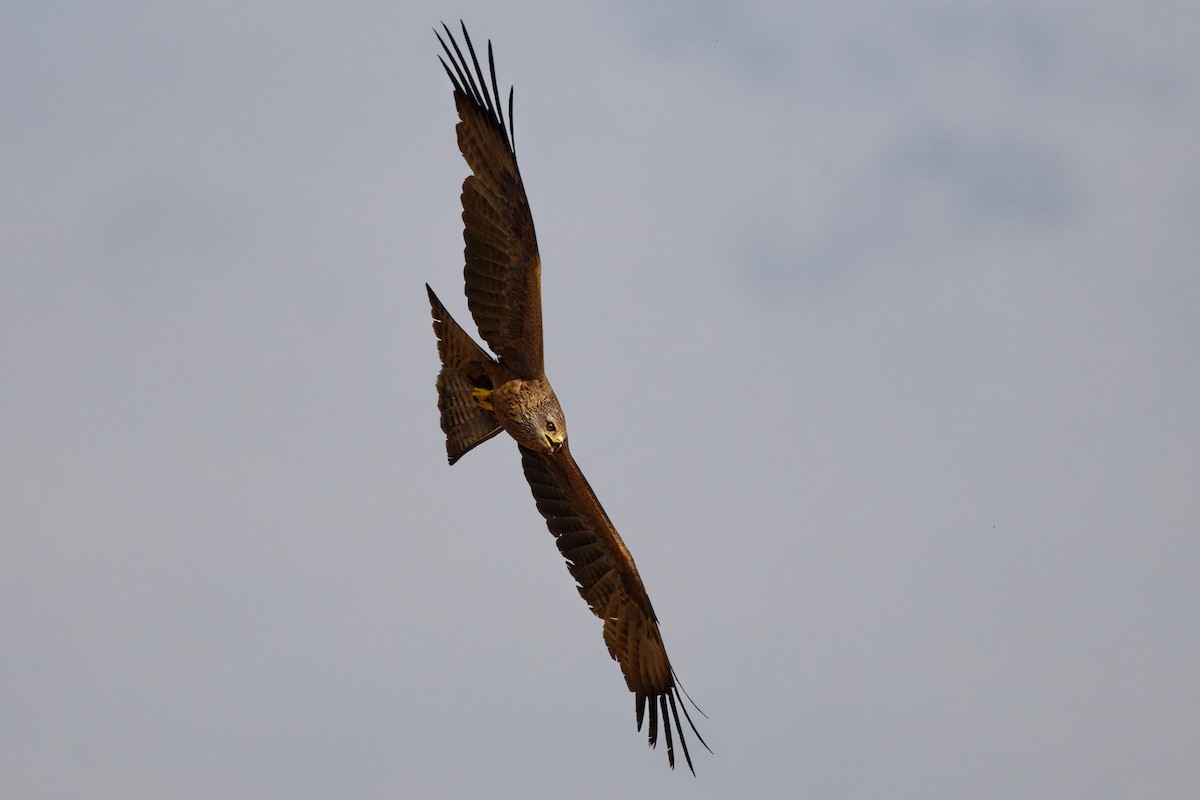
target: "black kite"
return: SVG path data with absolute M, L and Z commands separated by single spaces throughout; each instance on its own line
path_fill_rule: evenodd
M 462 193 L 465 248 L 465 288 L 469 309 L 483 339 L 499 358 L 493 358 L 459 326 L 427 285 L 442 366 L 437 381 L 440 414 L 450 464 L 504 429 L 518 442 L 523 469 L 537 505 L 589 607 L 604 622 L 603 636 L 611 657 L 619 662 L 629 690 L 634 693 L 638 730 L 649 706 L 649 745 L 655 747 L 661 715 L 670 766 L 674 767 L 674 726 L 688 766 L 694 773 L 678 709 L 703 744 L 681 697 L 651 603 L 632 557 L 570 453 L 564 414 L 544 372 L 539 257 L 532 217 L 515 156 L 510 89 L 507 125 L 496 81 L 491 42 L 488 46 L 490 90 L 464 24 L 463 33 L 470 63 L 449 29 L 443 24 L 450 46 L 438 35 L 447 59 L 441 61 L 454 87 L 458 145 L 473 174 L 464 179 Z

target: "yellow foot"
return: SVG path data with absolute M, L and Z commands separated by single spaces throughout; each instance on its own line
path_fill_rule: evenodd
M 471 395 L 477 405 L 486 410 L 493 412 L 494 408 L 490 398 L 493 391 L 486 389 L 477 387 L 472 389 Z

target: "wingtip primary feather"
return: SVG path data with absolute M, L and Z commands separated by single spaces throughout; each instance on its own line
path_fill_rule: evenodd
M 669 767 L 674 770 L 675 764 L 675 756 L 671 721 L 667 709 L 667 694 L 661 694 L 658 698 L 664 724 L 664 732 L 666 740 Z M 690 766 L 690 757 L 688 760 Z M 675 724 L 678 725 L 677 719 Z
M 433 31 L 448 59 L 453 66 L 454 73 L 451 73 L 450 67 L 439 54 L 438 58 L 455 88 L 456 92 L 466 94 L 466 80 L 459 65 L 458 61 L 436 28 Z M 442 26 L 457 51 L 457 44 L 447 25 L 443 21 Z
M 460 20 L 461 27 L 464 39 L 471 57 L 471 62 L 475 69 L 475 76 L 479 78 L 477 87 L 472 79 L 472 87 L 475 92 L 475 99 L 490 113 L 496 115 L 495 108 L 474 47 L 464 22 Z M 490 53 L 491 46 L 490 39 L 488 43 Z M 470 65 L 463 64 L 468 67 L 468 74 Z
M 703 716 L 707 719 L 707 714 L 698 706 L 686 691 L 673 668 L 671 669 L 672 682 L 677 690 L 682 693 L 683 697 Z M 713 750 L 707 744 L 698 730 L 687 709 L 687 704 L 680 698 L 679 705 L 683 710 L 684 715 L 697 738 L 711 754 Z
M 695 770 L 690 756 L 684 731 L 680 722 L 675 693 L 671 692 L 669 695 L 670 706 L 675 725 L 678 729 L 680 742 L 687 765 L 692 774 L 695 775 Z M 685 717 L 687 713 L 685 708 Z M 668 736 L 668 744 L 670 740 Z
M 488 58 L 489 68 L 492 86 L 492 93 L 495 97 L 496 103 L 496 113 L 500 121 L 502 128 L 505 124 L 503 112 L 503 108 L 500 102 L 501 98 L 496 77 L 495 62 L 492 43 L 490 39 L 488 41 Z M 511 100 L 510 102 L 510 117 L 511 115 Z
M 673 726 L 678 732 L 679 744 L 690 772 L 695 775 L 695 770 L 682 721 L 686 720 L 694 735 L 711 754 L 712 750 L 698 730 L 688 711 L 685 702 L 677 697 L 677 690 L 681 688 L 677 683 L 667 691 L 657 695 L 649 695 L 644 692 L 636 692 L 636 701 L 637 730 L 641 731 L 646 715 L 646 708 L 649 706 L 648 746 L 655 749 L 658 742 L 660 712 L 662 720 L 664 737 L 666 742 L 669 767 L 675 769 L 675 754 Z M 679 712 L 682 707 L 683 715 L 681 719 Z M 697 712 L 704 713 L 697 705 Z
M 469 95 L 473 101 L 482 106 L 483 104 L 466 60 L 456 38 L 445 22 L 441 24 L 451 45 L 447 46 L 446 42 L 436 30 L 434 31 L 447 56 L 453 64 L 459 80 L 455 81 L 455 89 L 465 95 Z M 466 31 L 465 26 L 460 19 L 460 24 L 463 24 L 464 36 Z M 467 36 L 468 45 L 471 40 Z
M 509 110 L 509 128 L 510 144 L 515 156 L 515 126 L 514 103 L 514 89 L 510 85 L 510 91 L 508 104 Z
M 515 146 L 513 102 L 514 93 L 511 86 L 508 100 L 508 118 L 506 122 L 496 76 L 494 52 L 491 40 L 487 41 L 488 69 L 491 85 L 490 89 L 464 21 L 459 21 L 470 62 L 466 57 L 454 34 L 445 22 L 441 23 L 446 38 L 435 28 L 434 32 L 447 58 L 438 56 L 456 91 L 467 97 L 478 107 L 487 114 L 503 133 L 510 149 L 515 157 Z

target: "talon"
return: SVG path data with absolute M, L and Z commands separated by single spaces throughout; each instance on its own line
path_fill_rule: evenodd
M 477 405 L 486 410 L 490 411 L 494 411 L 494 407 L 490 399 L 492 391 L 488 389 L 476 387 L 472 389 L 471 395 Z

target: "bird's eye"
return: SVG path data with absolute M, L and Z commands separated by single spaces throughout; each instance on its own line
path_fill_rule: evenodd
M 556 432 L 556 427 L 555 423 L 551 420 L 547 420 L 546 426 L 546 430 L 550 432 Z

